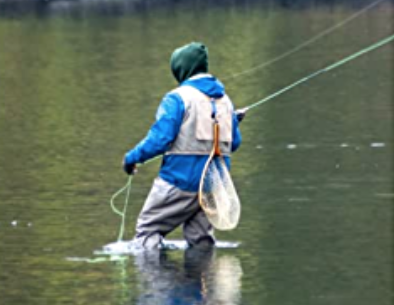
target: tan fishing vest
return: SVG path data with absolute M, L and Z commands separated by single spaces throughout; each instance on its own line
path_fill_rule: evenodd
M 177 88 L 171 92 L 179 94 L 185 106 L 184 118 L 178 135 L 167 154 L 209 155 L 213 146 L 213 126 L 214 120 L 212 116 L 213 109 L 212 100 L 215 104 L 216 112 L 216 118 L 220 127 L 220 133 L 219 137 L 221 153 L 224 155 L 230 155 L 232 143 L 232 123 L 233 107 L 231 102 L 226 94 L 222 98 L 216 99 L 212 99 L 193 87 L 185 85 Z

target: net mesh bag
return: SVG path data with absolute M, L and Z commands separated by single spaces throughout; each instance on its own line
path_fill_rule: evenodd
M 222 156 L 213 156 L 207 161 L 200 184 L 199 198 L 200 204 L 211 224 L 218 230 L 230 230 L 235 228 L 239 222 L 241 207 L 239 199 L 232 180 L 228 169 Z

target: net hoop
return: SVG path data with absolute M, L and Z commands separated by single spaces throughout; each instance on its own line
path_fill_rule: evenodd
M 199 203 L 211 224 L 218 230 L 232 230 L 237 226 L 240 218 L 241 207 L 240 202 L 224 159 L 221 153 L 219 145 L 219 126 L 216 121 L 214 124 L 214 140 L 213 147 L 207 160 L 204 166 L 200 182 L 198 196 Z

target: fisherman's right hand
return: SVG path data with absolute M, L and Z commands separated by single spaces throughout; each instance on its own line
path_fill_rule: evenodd
M 126 154 L 123 160 L 123 170 L 129 175 L 135 175 L 133 174 L 137 173 L 137 168 L 136 164 L 128 163 L 126 161 Z
M 133 175 L 137 173 L 137 169 L 136 164 L 128 164 L 124 163 L 123 166 L 124 171 L 129 175 Z

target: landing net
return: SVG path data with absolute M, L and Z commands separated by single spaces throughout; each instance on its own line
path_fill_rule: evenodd
M 207 218 L 214 227 L 219 230 L 230 230 L 235 228 L 239 222 L 241 207 L 240 202 L 228 169 L 222 156 L 216 156 L 209 159 L 204 170 L 200 186 L 199 197 L 200 205 L 206 214 Z

